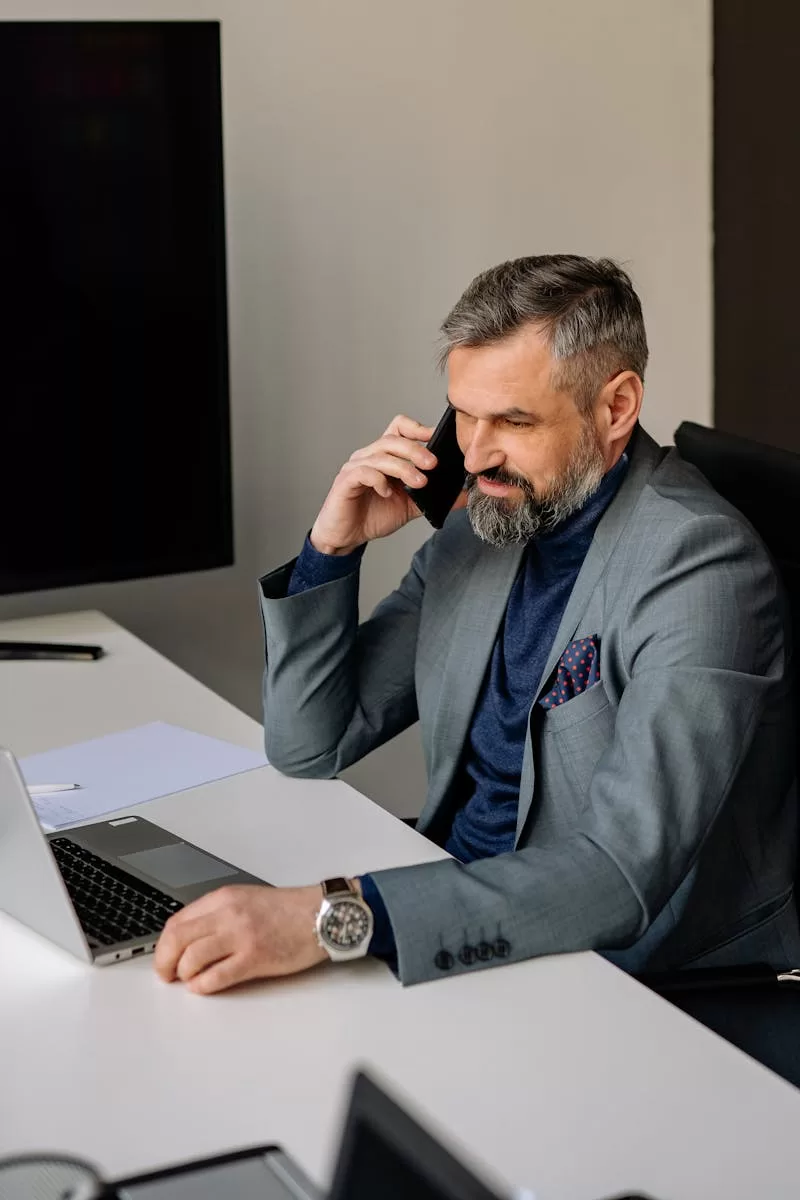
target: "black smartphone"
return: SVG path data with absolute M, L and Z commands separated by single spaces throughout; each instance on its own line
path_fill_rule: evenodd
M 463 457 L 456 438 L 456 412 L 449 404 L 426 446 L 437 457 L 437 465 L 427 471 L 420 469 L 427 476 L 428 482 L 420 488 L 405 487 L 409 494 L 428 521 L 436 528 L 441 528 L 453 505 L 464 485 L 466 474 Z

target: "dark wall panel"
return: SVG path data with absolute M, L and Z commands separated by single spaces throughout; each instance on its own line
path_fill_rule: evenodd
M 800 3 L 796 0 L 716 0 L 714 19 L 715 378 L 715 424 L 722 429 L 800 451 Z

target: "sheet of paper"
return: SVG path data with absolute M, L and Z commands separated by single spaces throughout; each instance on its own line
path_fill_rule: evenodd
M 155 722 L 118 733 L 27 757 L 19 763 L 26 784 L 79 783 L 80 790 L 31 797 L 42 826 L 56 829 L 240 773 L 264 766 L 268 762 L 264 754 L 162 722 Z

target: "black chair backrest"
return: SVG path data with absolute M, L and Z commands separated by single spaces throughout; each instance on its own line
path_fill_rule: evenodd
M 798 663 L 800 648 L 800 455 L 685 421 L 675 433 L 675 444 L 681 456 L 697 467 L 717 491 L 749 520 L 769 550 L 782 577 L 789 604 L 795 673 L 795 695 L 799 678 Z M 800 736 L 796 741 L 799 779 L 800 775 Z

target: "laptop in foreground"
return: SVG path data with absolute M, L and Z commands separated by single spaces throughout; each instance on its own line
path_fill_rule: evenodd
M 82 959 L 103 966 L 153 951 L 163 926 L 172 914 L 207 892 L 224 885 L 265 882 L 138 816 L 123 816 L 48 834 L 42 830 L 17 763 L 10 751 L 0 748 L 0 910 Z

